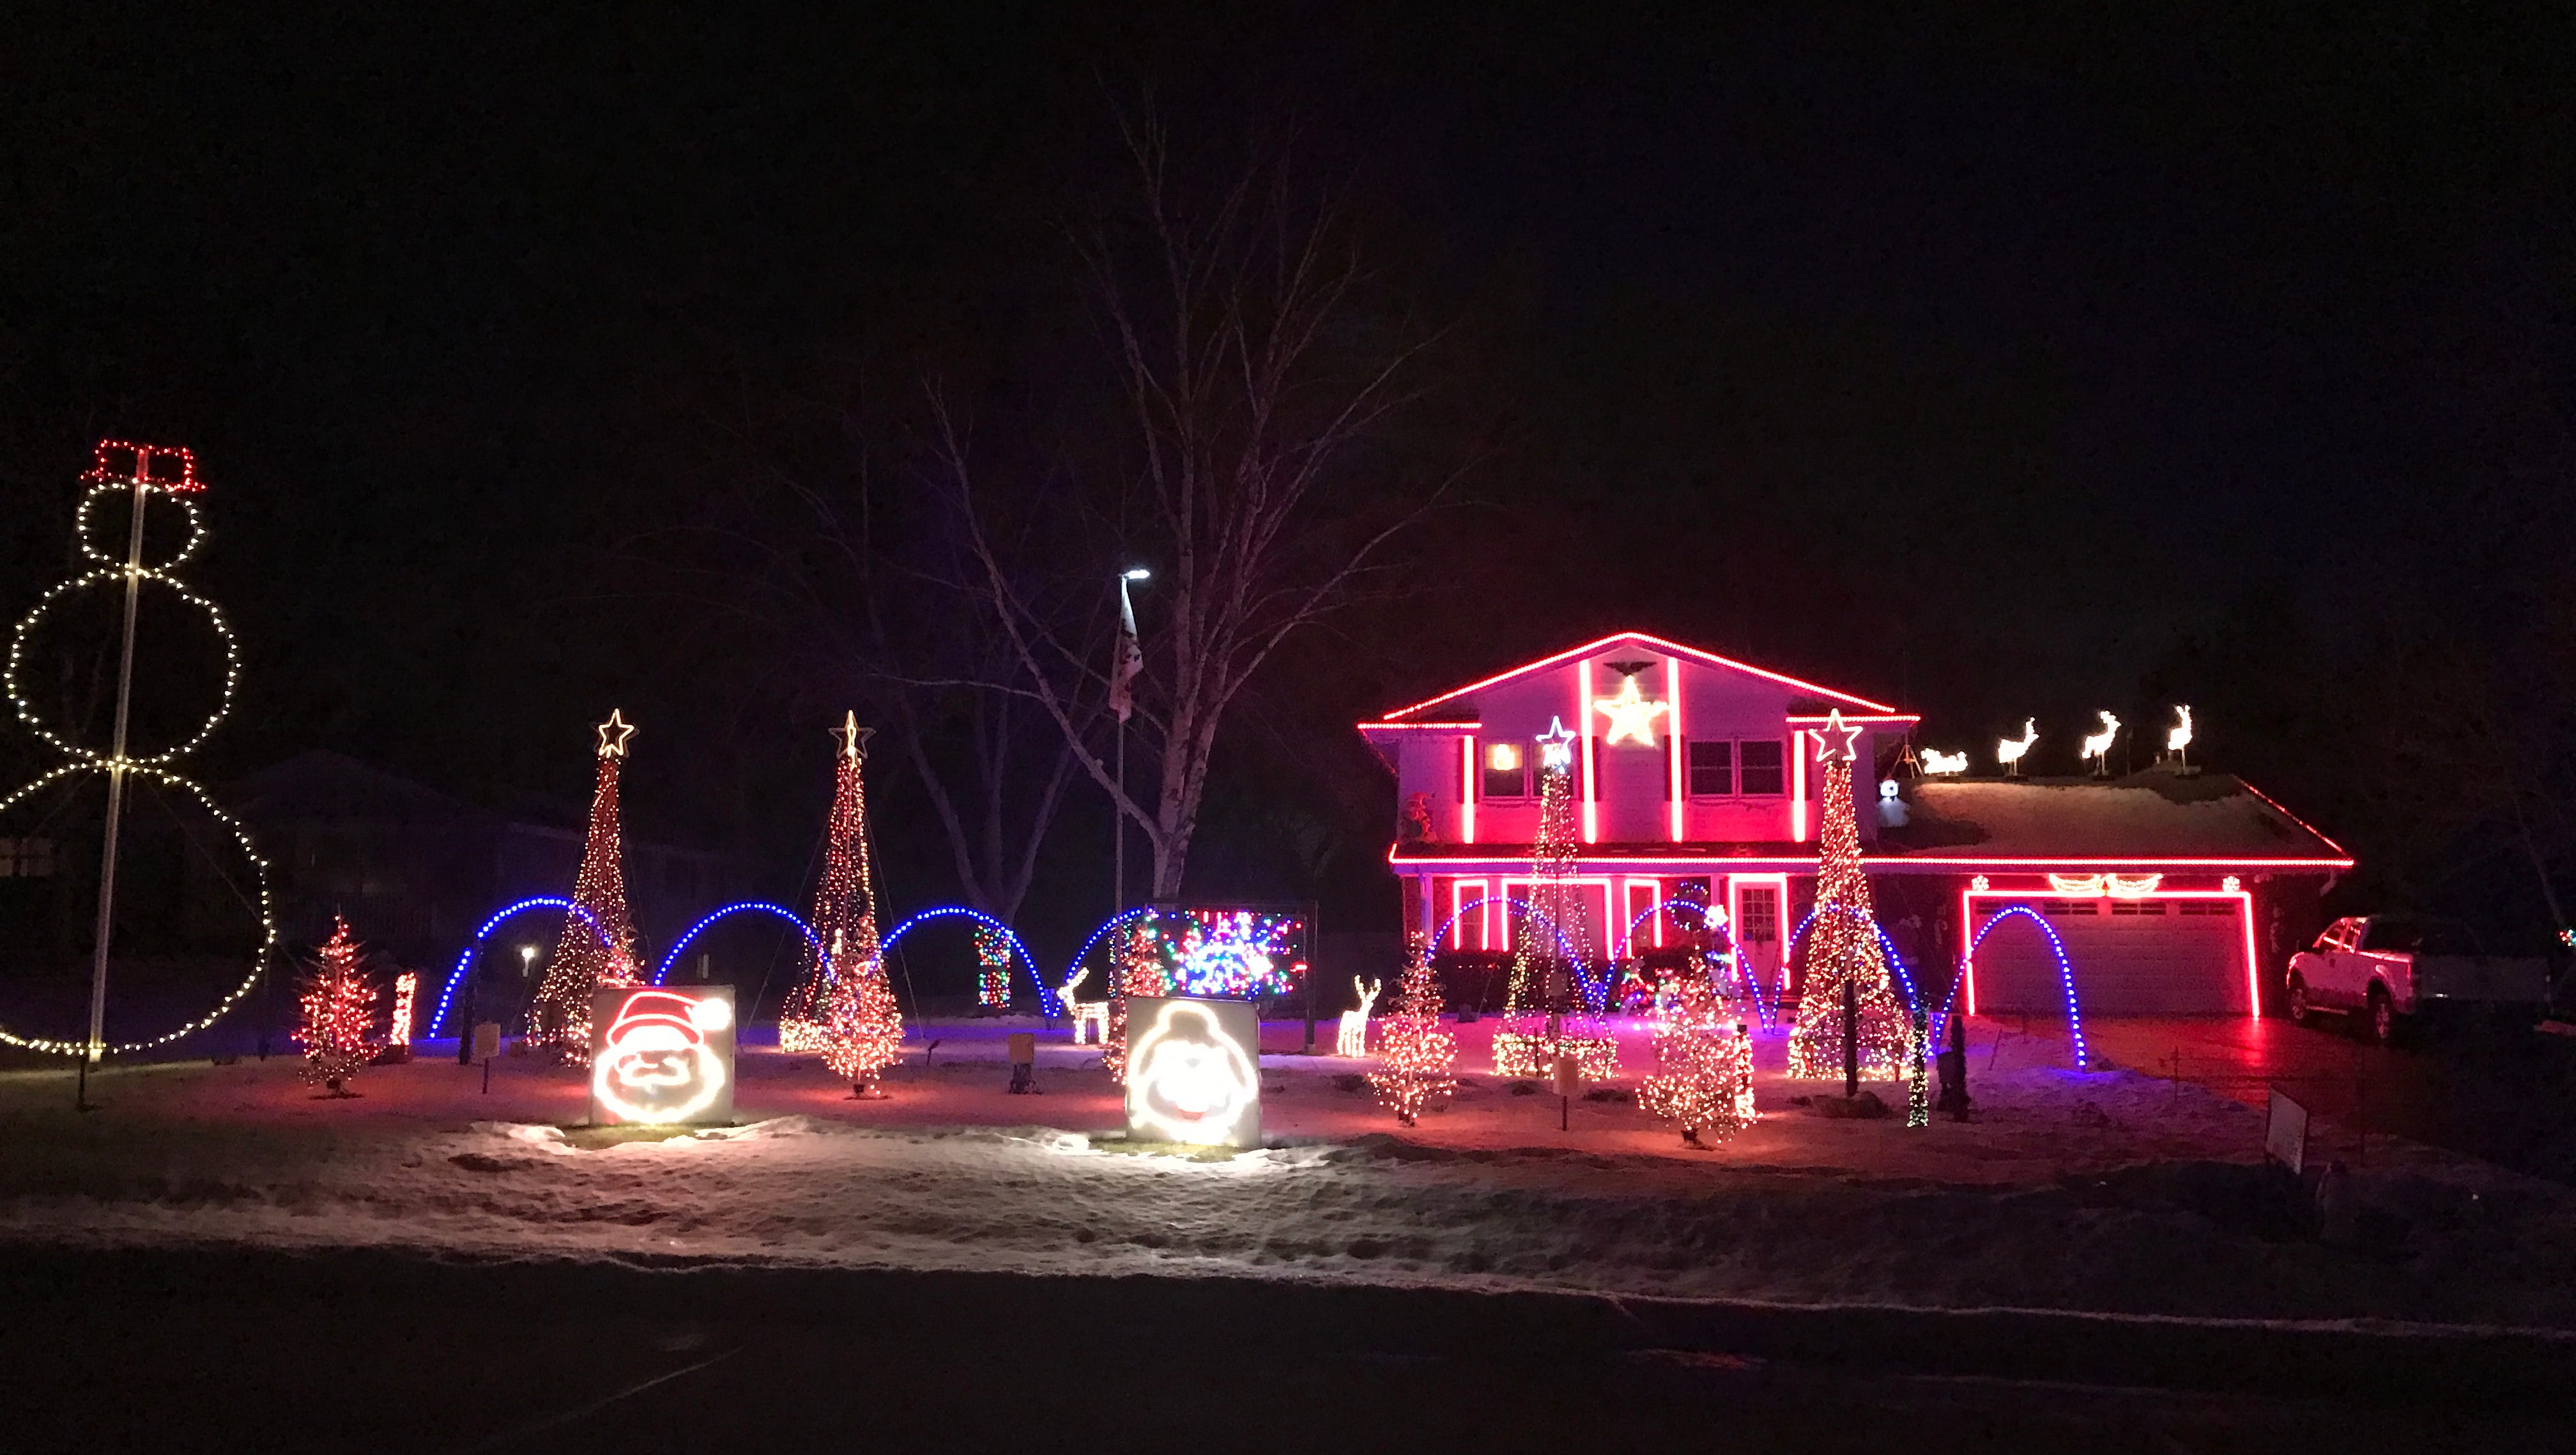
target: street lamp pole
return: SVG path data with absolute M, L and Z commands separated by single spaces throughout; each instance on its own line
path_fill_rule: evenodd
M 1124 570 L 1117 579 L 1120 601 L 1120 630 L 1112 676 L 1116 718 L 1113 759 L 1117 796 L 1113 806 L 1113 915 L 1125 913 L 1124 877 L 1125 865 L 1124 842 L 1125 808 L 1124 745 L 1134 665 L 1140 658 L 1130 591 L 1131 584 L 1151 579 L 1149 570 L 1140 567 Z

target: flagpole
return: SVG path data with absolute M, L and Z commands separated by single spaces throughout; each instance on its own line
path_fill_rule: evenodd
M 1132 705 L 1132 679 L 1141 658 L 1130 595 L 1130 583 L 1150 579 L 1150 571 L 1140 567 L 1124 570 L 1118 578 L 1120 605 L 1120 632 L 1112 674 L 1111 700 L 1116 719 L 1113 774 L 1117 792 L 1113 807 L 1113 916 L 1125 913 L 1124 875 L 1125 867 L 1124 843 L 1125 807 L 1124 758 L 1125 727 Z

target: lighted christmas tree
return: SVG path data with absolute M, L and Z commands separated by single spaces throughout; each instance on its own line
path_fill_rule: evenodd
M 299 1022 L 293 1037 L 305 1056 L 304 1080 L 325 1086 L 335 1097 L 351 1095 L 345 1085 L 373 1055 L 369 1040 L 376 994 L 362 967 L 363 954 L 344 919 L 335 916 L 334 933 L 321 947 L 302 984 Z
M 1706 959 L 1672 978 L 1670 997 L 1659 1007 L 1654 1044 L 1656 1070 L 1638 1087 L 1639 1106 L 1649 1114 L 1676 1122 L 1686 1145 L 1705 1146 L 1701 1133 L 1722 1137 L 1754 1122 L 1751 1042 L 1727 997 L 1719 990 L 1714 960 Z
M 554 1047 L 569 1061 L 587 1065 L 590 1057 L 591 1009 L 596 989 L 635 983 L 635 933 L 627 903 L 622 867 L 622 830 L 619 803 L 619 775 L 634 728 L 616 710 L 597 730 L 597 774 L 583 859 L 578 872 L 573 899 L 590 916 L 569 915 L 530 1008 L 530 1042 Z
M 1527 1077 L 1550 1075 L 1559 1053 L 1573 1053 L 1584 1078 L 1601 1079 L 1617 1074 L 1617 1045 L 1580 993 L 1589 956 L 1586 912 L 1577 875 L 1577 836 L 1571 787 L 1574 736 L 1558 719 L 1539 741 L 1541 756 L 1539 820 L 1533 844 L 1529 908 L 1520 921 L 1508 980 L 1502 1027 L 1493 1039 L 1497 1075 Z
M 1010 1008 L 1010 941 L 1000 930 L 978 923 L 973 932 L 973 941 L 979 967 L 978 1004 L 983 1011 L 990 1013 L 1006 1013 Z
M 1116 980 L 1108 1014 L 1109 1024 L 1103 1044 L 1103 1063 L 1117 1083 L 1123 1085 L 1127 1053 L 1127 997 L 1134 996 L 1162 997 L 1170 991 L 1151 915 L 1134 923 L 1123 937 Z
M 1860 729 L 1844 725 L 1837 710 L 1819 731 L 1821 825 L 1818 897 L 1806 946 L 1807 962 L 1796 1022 L 1788 1048 L 1788 1075 L 1798 1078 L 1840 1077 L 1844 1068 L 1844 987 L 1856 992 L 1855 1034 L 1858 1075 L 1867 1080 L 1900 1080 L 1910 1052 L 1911 1034 L 1907 1010 L 1895 994 L 1877 930 L 1871 892 L 1862 865 L 1853 793 L 1853 743 Z
M 826 1064 L 861 1096 L 874 1096 L 877 1074 L 900 1057 L 902 1019 L 886 972 L 876 919 L 863 775 L 865 741 L 871 734 L 849 714 L 834 735 L 841 742 L 836 761 L 836 789 L 828 826 L 823 871 L 816 890 L 812 925 L 826 950 L 805 990 L 815 1018 L 800 1032 L 800 1045 L 820 1051 Z M 787 1042 L 782 1018 L 782 1046 Z
M 1417 933 L 1413 938 L 1392 1012 L 1380 1022 L 1380 1069 L 1368 1076 L 1381 1105 L 1394 1112 L 1401 1125 L 1412 1126 L 1425 1108 L 1445 1099 L 1454 1091 L 1455 1035 L 1441 1028 L 1442 995 L 1431 961 L 1428 937 Z
M 792 1052 L 823 1050 L 826 1028 L 835 1015 L 834 1000 L 838 978 L 835 944 L 847 943 L 849 961 L 879 959 L 863 781 L 865 745 L 873 730 L 860 726 L 849 711 L 843 725 L 830 733 L 840 745 L 835 754 L 835 791 L 828 818 L 821 876 L 816 885 L 809 921 L 816 938 L 814 960 L 803 980 L 783 1000 L 779 1018 L 781 1050 Z

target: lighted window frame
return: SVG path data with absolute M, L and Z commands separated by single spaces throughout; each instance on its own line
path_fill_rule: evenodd
M 1482 800 L 1510 799 L 1516 800 L 1530 798 L 1530 752 L 1518 742 L 1485 740 L 1477 744 L 1478 798 Z M 1510 756 L 1511 767 L 1499 767 L 1496 763 L 1497 756 Z
M 1786 744 L 1780 738 L 1691 738 L 1685 745 L 1684 761 L 1690 797 L 1695 800 L 1752 799 L 1776 800 L 1788 793 Z M 1767 788 L 1747 786 L 1757 773 L 1773 785 Z M 1752 761 L 1768 756 L 1769 762 Z

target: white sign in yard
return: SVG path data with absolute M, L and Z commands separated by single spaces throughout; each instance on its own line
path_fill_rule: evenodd
M 2274 1088 L 2270 1093 L 2264 1144 L 2265 1158 L 2280 1162 L 2295 1174 L 2302 1172 L 2309 1119 L 2309 1110 Z
M 1128 1059 L 1126 1101 L 1130 1137 L 1197 1145 L 1257 1148 L 1261 1145 L 1260 1082 L 1257 1063 L 1259 1025 L 1254 1005 L 1244 1000 L 1130 996 L 1127 1000 Z

